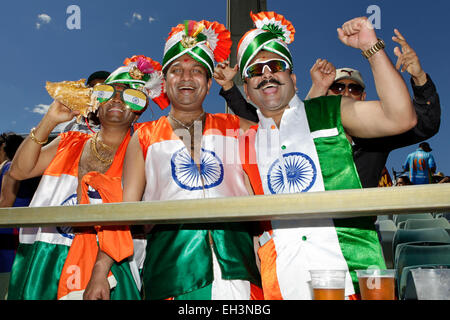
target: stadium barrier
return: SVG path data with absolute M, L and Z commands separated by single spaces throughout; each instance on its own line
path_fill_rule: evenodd
M 255 221 L 285 219 L 344 218 L 393 214 L 410 214 L 428 212 L 438 213 L 445 212 L 450 212 L 450 183 L 440 185 L 428 185 L 397 187 L 287 194 L 190 200 L 183 200 L 140 202 L 86 205 L 43 207 L 13 208 L 0 208 L 0 227 L 75 226 L 112 225 L 127 225 L 187 223 L 231 222 L 240 221 Z

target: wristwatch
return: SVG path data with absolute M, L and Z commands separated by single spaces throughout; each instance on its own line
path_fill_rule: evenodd
M 374 55 L 376 53 L 381 50 L 385 48 L 385 43 L 382 39 L 378 39 L 378 42 L 373 46 L 369 49 L 365 51 L 362 51 L 362 55 L 367 59 L 368 59 Z

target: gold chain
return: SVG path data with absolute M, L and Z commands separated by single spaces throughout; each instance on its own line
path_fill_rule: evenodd
M 100 155 L 97 150 L 97 139 L 98 135 L 96 133 L 91 140 L 90 146 L 91 144 L 91 150 L 97 159 L 102 162 L 109 165 L 113 162 L 113 158 L 109 159 L 102 158 Z
M 112 151 L 114 151 L 114 149 L 110 146 L 107 145 L 100 140 L 98 140 L 98 136 L 99 132 L 96 132 L 94 138 L 96 142 L 97 144 L 97 142 L 101 144 L 101 146 L 107 150 Z
M 195 123 L 197 121 L 203 117 L 205 113 L 206 112 L 202 112 L 202 114 L 193 121 L 189 126 L 185 124 L 177 119 L 170 113 L 167 115 L 178 124 L 185 128 L 185 129 L 190 130 Z

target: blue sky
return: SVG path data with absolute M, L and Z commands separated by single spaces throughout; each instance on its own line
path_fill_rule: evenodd
M 43 111 L 52 101 L 45 89 L 45 81 L 77 80 L 86 77 L 94 71 L 102 69 L 112 71 L 123 63 L 124 58 L 137 54 L 143 54 L 161 62 L 165 40 L 171 28 L 186 19 L 218 21 L 226 25 L 226 0 L 193 0 L 188 2 L 175 0 L 160 1 L 146 0 L 126 1 L 84 0 L 80 1 L 50 0 L 2 1 L 0 16 L 0 37 L 2 44 L 0 59 L 3 63 L 3 75 L 0 81 L 1 106 L 0 131 L 27 132 L 41 120 Z M 267 0 L 269 9 L 285 15 L 297 30 L 294 43 L 290 45 L 293 56 L 301 97 L 305 96 L 311 84 L 309 70 L 317 58 L 325 58 L 331 61 L 338 67 L 352 67 L 361 70 L 367 86 L 368 99 L 377 99 L 369 65 L 357 50 L 346 47 L 337 38 L 336 29 L 346 21 L 357 16 L 371 16 L 366 9 L 372 5 L 378 5 L 381 13 L 380 28 L 376 34 L 386 41 L 388 54 L 394 62 L 393 50 L 396 44 L 391 40 L 394 28 L 398 28 L 418 54 L 424 70 L 430 74 L 437 86 L 443 110 L 440 132 L 429 141 L 439 170 L 450 176 L 450 151 L 448 139 L 450 135 L 450 115 L 446 108 L 450 99 L 449 60 L 450 51 L 448 18 L 450 3 L 445 0 L 422 1 L 414 0 L 381 1 L 351 0 L 336 1 L 328 0 L 304 1 L 280 0 Z M 213 113 L 224 111 L 224 102 L 218 94 L 219 88 L 215 83 L 203 106 L 207 111 Z M 415 150 L 417 145 L 393 151 L 390 156 L 387 165 L 392 175 L 392 167 L 399 171 L 407 154 Z M 71 14 L 65 12 L 70 5 L 77 5 L 81 11 L 81 29 L 69 30 L 66 23 Z M 156 119 L 165 113 L 152 104 L 153 112 L 148 110 L 141 119 L 145 121 Z M 404 76 L 409 86 L 409 76 Z

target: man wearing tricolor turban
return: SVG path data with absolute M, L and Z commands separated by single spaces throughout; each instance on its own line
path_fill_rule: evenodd
M 256 159 L 257 165 L 245 162 L 244 167 L 257 194 L 278 194 L 362 188 L 353 160 L 351 147 L 345 133 L 364 138 L 394 135 L 404 132 L 414 126 L 416 118 L 406 85 L 383 50 L 384 42 L 379 40 L 366 18 L 357 18 L 347 22 L 338 31 L 338 38 L 348 46 L 362 50 L 362 54 L 371 64 L 380 101 L 359 101 L 339 96 L 320 97 L 302 102 L 296 95 L 297 78 L 293 71 L 293 60 L 287 44 L 294 42 L 295 28 L 282 15 L 272 12 L 250 14 L 257 28 L 246 33 L 239 42 L 237 58 L 247 98 L 258 107 L 259 124 L 247 133 L 250 143 L 245 147 L 250 159 Z M 348 299 L 358 298 L 359 288 L 355 269 L 386 268 L 372 217 L 346 219 L 324 219 L 269 221 L 262 224 L 260 233 L 258 254 L 261 261 L 261 274 L 265 299 L 312 299 L 309 270 L 320 269 L 338 269 L 347 271 L 345 294 Z
M 112 202 L 122 202 L 122 169 L 125 153 L 132 134 L 141 124 L 132 124 L 147 107 L 151 98 L 163 108 L 169 104 L 163 92 L 161 65 L 148 57 L 136 56 L 125 60 L 125 65 L 109 76 L 105 83 L 97 85 L 93 88 L 82 88 L 83 92 L 89 91 L 97 109 L 102 129 L 95 134 L 72 131 L 63 133 L 46 146 L 48 137 L 57 124 L 70 120 L 81 112 L 72 110 L 58 100 L 54 101 L 38 125 L 32 129 L 16 154 L 9 173 L 17 180 L 43 176 L 29 207 L 70 205 Z M 94 266 L 98 252 L 110 254 L 113 264 L 106 274 L 107 292 L 102 294 L 109 296 L 109 287 L 114 288 L 111 299 L 139 299 L 140 277 L 133 278 L 139 271 L 132 257 L 136 249 L 128 227 L 107 227 L 97 226 L 93 228 L 76 229 L 69 227 L 58 227 L 22 228 L 20 232 L 20 244 L 11 275 L 8 299 L 21 300 L 81 299 L 90 280 L 92 271 L 102 266 Z M 70 102 L 79 99 L 79 89 L 65 82 L 55 84 L 59 99 Z
M 204 21 L 188 21 L 173 28 L 166 43 L 162 69 L 165 79 L 165 91 L 171 103 L 169 115 L 142 125 L 130 141 L 124 164 L 124 201 L 145 201 L 199 199 L 248 195 L 252 192 L 239 160 L 239 130 L 254 124 L 247 121 L 242 121 L 235 115 L 205 113 L 203 106 L 204 100 L 210 89 L 215 62 L 222 62 L 229 56 L 231 44 L 230 33 L 221 23 Z M 251 299 L 262 298 L 259 272 L 257 268 L 250 225 L 246 223 L 213 223 L 207 224 L 155 225 L 148 236 L 143 272 L 144 294 L 145 299 Z

